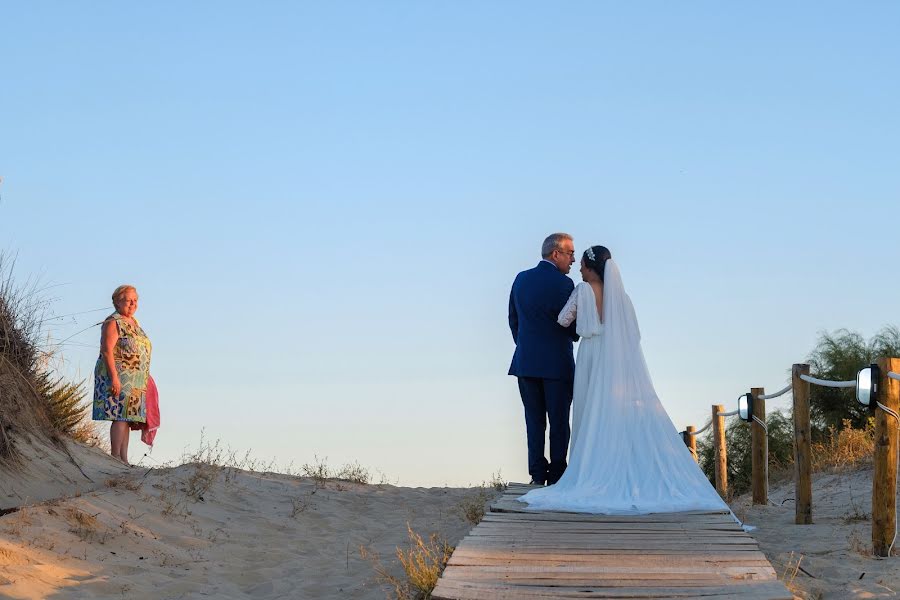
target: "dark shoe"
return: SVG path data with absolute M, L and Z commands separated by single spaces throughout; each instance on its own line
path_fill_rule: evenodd
M 544 486 L 545 484 L 545 482 L 544 481 L 540 481 L 533 479 L 529 482 L 529 485 Z

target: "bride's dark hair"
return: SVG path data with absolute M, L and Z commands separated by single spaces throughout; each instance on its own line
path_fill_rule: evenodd
M 611 253 L 605 246 L 599 245 L 595 245 L 586 250 L 582 257 L 587 267 L 596 273 L 599 277 L 602 283 L 604 279 L 605 262 L 611 258 Z M 593 254 L 593 260 L 589 255 Z

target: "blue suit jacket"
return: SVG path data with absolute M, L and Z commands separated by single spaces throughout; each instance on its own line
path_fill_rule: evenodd
M 550 263 L 542 260 L 535 268 L 519 273 L 512 286 L 509 303 L 509 324 L 516 347 L 508 375 L 552 379 L 572 380 L 574 376 L 573 342 L 578 339 L 574 322 L 568 329 L 558 324 L 557 318 L 574 288 L 574 282 Z

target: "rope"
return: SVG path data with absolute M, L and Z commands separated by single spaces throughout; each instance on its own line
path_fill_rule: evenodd
M 691 432 L 685 431 L 689 435 L 695 436 L 700 434 L 707 430 L 712 425 L 712 421 L 702 428 L 702 429 Z
M 704 432 L 712 426 L 712 421 L 702 428 L 693 432 L 689 432 L 685 430 L 683 433 L 694 436 L 698 435 Z M 717 415 L 718 416 L 726 417 L 731 416 L 738 414 L 739 410 L 736 410 L 728 412 L 718 412 Z
M 786 386 L 786 387 L 779 391 L 771 394 L 761 395 L 755 397 L 758 399 L 764 400 L 769 399 L 776 398 L 786 393 L 792 389 L 792 385 L 790 384 Z
M 801 373 L 800 378 L 807 382 L 822 386 L 836 388 L 850 388 L 856 386 L 856 380 L 844 381 L 833 381 L 818 379 Z
M 896 380 L 900 381 L 900 373 L 895 372 L 891 371 L 892 372 L 888 372 L 888 377 Z

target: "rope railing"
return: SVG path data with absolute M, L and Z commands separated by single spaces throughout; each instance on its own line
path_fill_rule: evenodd
M 792 384 L 788 384 L 787 386 L 777 392 L 772 394 L 760 395 L 756 397 L 763 400 L 770 399 L 779 397 L 792 390 Z
M 685 434 L 693 436 L 699 435 L 709 429 L 712 425 L 712 421 L 702 428 L 702 429 L 694 431 L 684 431 Z
M 725 498 L 728 494 L 727 469 L 727 449 L 724 417 L 739 415 L 741 419 L 759 427 L 751 427 L 752 487 L 754 504 L 768 504 L 768 428 L 766 422 L 765 401 L 792 392 L 794 433 L 796 524 L 812 524 L 810 385 L 832 388 L 855 389 L 856 402 L 869 409 L 875 418 L 876 435 L 888 440 L 887 444 L 876 445 L 873 458 L 876 465 L 872 488 L 872 536 L 874 553 L 878 556 L 890 556 L 900 534 L 900 516 L 896 499 L 899 462 L 895 453 L 900 443 L 900 401 L 897 385 L 889 385 L 889 380 L 900 381 L 900 358 L 879 358 L 876 362 L 860 371 L 855 380 L 840 381 L 811 376 L 809 364 L 793 364 L 791 383 L 774 393 L 766 394 L 763 387 L 753 389 L 739 397 L 739 409 L 725 412 L 723 404 L 712 405 L 712 418 L 703 428 L 696 430 L 690 425 L 681 434 L 691 454 L 697 461 L 697 437 L 712 428 L 711 445 L 716 490 Z M 893 528 L 889 524 L 893 512 Z
M 804 374 L 799 376 L 801 379 L 810 383 L 821 386 L 835 388 L 850 388 L 856 386 L 856 380 L 842 381 L 825 380 L 812 377 Z

